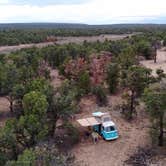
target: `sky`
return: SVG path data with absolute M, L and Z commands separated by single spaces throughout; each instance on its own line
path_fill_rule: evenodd
M 45 22 L 68 23 L 75 23 L 96 24 L 106 24 L 129 23 L 166 23 L 166 0 L 0 0 L 0 23 L 13 23 L 36 22 Z

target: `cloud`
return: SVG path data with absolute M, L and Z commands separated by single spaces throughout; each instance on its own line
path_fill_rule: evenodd
M 9 0 L 0 0 L 0 5 L 4 4 L 8 4 L 9 2 Z
M 44 1 L 40 0 L 10 0 L 10 4 L 21 5 L 32 5 L 41 6 L 50 5 L 65 4 L 69 5 L 70 4 L 80 4 L 85 3 L 89 0 L 42 0 Z
M 45 5 L 43 6 L 31 4 L 25 5 L 16 5 L 10 4 L 4 5 L 0 5 L 0 22 L 66 22 L 79 23 L 100 24 L 123 23 L 134 23 L 145 22 L 145 20 L 152 20 L 157 18 L 166 16 L 166 9 L 165 11 L 166 1 L 164 0 L 146 0 L 148 1 L 142 0 L 102 0 L 90 0 L 80 4 L 75 4 L 73 0 L 73 4 L 67 4 Z M 1 2 L 6 0 L 0 0 Z

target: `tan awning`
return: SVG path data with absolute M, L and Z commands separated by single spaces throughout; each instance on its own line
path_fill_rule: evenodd
M 77 120 L 80 125 L 84 127 L 92 126 L 100 124 L 100 123 L 95 117 L 91 117 L 89 118 L 79 119 Z

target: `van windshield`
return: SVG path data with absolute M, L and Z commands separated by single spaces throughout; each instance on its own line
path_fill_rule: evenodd
M 115 129 L 115 127 L 113 126 L 107 126 L 109 127 L 105 127 L 105 131 L 108 132 L 116 130 Z

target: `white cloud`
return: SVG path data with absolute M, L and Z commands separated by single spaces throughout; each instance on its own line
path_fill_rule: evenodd
M 9 0 L 0 0 L 0 5 L 3 4 L 8 4 L 9 2 Z
M 150 18 L 162 16 L 166 16 L 166 0 L 93 0 L 83 4 L 71 5 L 64 5 L 66 4 L 58 5 L 45 6 L 17 5 L 0 5 L 0 22 L 69 22 L 86 23 L 93 24 L 108 23 L 131 22 L 138 22 L 148 18 L 146 17 Z M 0 0 L 0 4 L 6 0 Z

